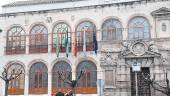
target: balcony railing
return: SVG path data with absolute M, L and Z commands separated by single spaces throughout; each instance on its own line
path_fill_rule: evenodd
M 29 94 L 47 94 L 48 92 L 48 88 L 29 88 Z
M 93 51 L 93 42 L 86 42 L 86 51 Z M 83 43 L 77 43 L 77 47 L 78 51 L 83 51 Z
M 48 45 L 30 45 L 29 48 L 29 53 L 47 53 L 48 51 Z
M 66 52 L 66 47 L 64 46 L 59 45 L 60 47 L 60 51 L 58 52 L 63 52 L 61 53 Z M 56 48 L 54 47 L 55 45 L 53 43 L 52 48 L 52 52 L 56 52 Z M 69 52 L 71 52 L 71 43 L 69 47 Z
M 8 46 L 6 47 L 5 48 L 5 53 L 6 55 L 17 54 L 25 54 L 25 51 L 26 47 L 24 46 L 16 46 L 14 47 Z
M 8 94 L 11 95 L 24 95 L 24 89 L 18 88 L 11 88 L 9 89 L 8 90 Z

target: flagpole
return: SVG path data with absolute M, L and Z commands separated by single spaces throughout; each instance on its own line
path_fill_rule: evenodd
M 86 55 L 86 35 L 85 37 L 86 33 L 86 29 L 87 27 L 85 25 L 83 32 L 83 52 L 85 57 Z

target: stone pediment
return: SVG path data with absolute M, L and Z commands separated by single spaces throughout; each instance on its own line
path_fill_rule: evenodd
M 159 9 L 154 11 L 154 12 L 151 13 L 151 15 L 155 17 L 160 16 L 170 15 L 170 9 L 165 7 L 163 7 Z
M 161 56 L 161 55 L 158 50 L 158 49 L 154 43 L 153 41 L 148 42 L 140 41 L 132 41 L 130 42 L 125 42 L 121 43 L 123 44 L 123 47 L 119 56 L 121 57 L 119 58 L 131 58 L 146 57 L 156 57 Z
M 128 52 L 123 55 L 123 58 L 138 58 L 143 57 L 141 58 L 146 57 L 159 57 L 161 55 L 158 53 L 146 51 L 143 55 L 136 55 L 132 52 Z

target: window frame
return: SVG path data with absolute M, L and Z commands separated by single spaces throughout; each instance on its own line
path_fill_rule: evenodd
M 84 32 L 85 30 L 86 40 L 86 51 L 93 51 L 93 34 L 97 35 L 95 34 L 97 34 L 96 26 L 93 22 L 89 21 L 83 21 L 81 22 L 77 25 L 77 26 L 75 30 L 76 34 L 75 33 L 76 37 L 75 35 L 76 39 L 76 43 L 78 51 L 83 51 L 84 36 Z M 88 25 L 89 24 L 91 25 Z M 85 28 L 87 29 L 84 29 Z
M 70 65 L 70 64 L 65 61 L 58 61 L 60 62 L 56 62 L 53 67 L 52 70 L 52 93 L 54 94 L 60 90 L 57 89 L 61 89 L 62 92 L 66 93 L 68 89 L 69 91 L 71 89 L 70 85 L 66 83 L 64 85 L 64 81 L 60 80 L 58 76 L 59 76 L 58 72 L 60 71 L 61 72 L 62 71 L 63 72 L 65 76 L 69 77 L 70 75 L 70 78 L 68 79 L 72 80 L 72 69 Z M 57 80 L 57 84 L 56 82 Z
M 48 69 L 47 67 L 44 63 L 40 62 L 36 62 L 38 63 L 34 63 L 30 68 L 29 73 L 29 93 L 32 94 L 47 94 L 48 92 Z M 37 77 L 37 81 L 36 79 Z M 45 69 L 42 69 L 43 68 Z M 43 78 L 40 78 L 41 77 Z
M 48 51 L 48 31 L 47 27 L 41 24 L 37 24 L 33 26 L 30 31 L 30 37 L 29 35 L 30 39 L 29 37 L 30 44 L 29 47 L 29 53 L 47 53 Z M 40 33 L 39 31 L 40 29 Z
M 130 20 L 128 23 L 128 39 L 132 40 L 141 39 L 150 39 L 151 37 L 151 32 L 150 34 L 151 30 L 151 26 L 148 19 L 142 16 L 138 16 L 134 17 L 131 19 Z M 139 20 L 143 20 L 143 22 L 142 22 Z
M 81 70 L 85 72 L 83 76 L 79 79 L 77 86 L 77 93 L 93 94 L 97 93 L 97 83 L 96 85 L 97 77 L 97 66 L 92 61 L 86 60 L 81 62 L 80 62 L 77 67 L 76 70 L 76 77 L 80 75 Z M 96 76 L 93 76 L 94 75 Z M 86 78 L 87 77 L 89 78 Z
M 121 22 L 117 19 L 113 18 L 108 18 L 110 19 L 107 19 L 103 22 L 102 27 L 102 40 L 106 41 L 111 40 L 122 40 L 123 38 L 122 34 L 123 32 L 123 27 Z
M 17 69 L 17 71 L 21 69 L 22 70 L 22 74 L 20 76 L 19 75 L 17 79 L 12 79 L 14 80 L 9 81 L 8 92 L 9 95 L 24 95 L 25 83 L 25 77 L 24 73 L 25 75 L 25 70 L 23 66 L 24 65 L 22 65 L 18 63 L 14 63 L 9 66 L 7 68 L 8 75 L 12 75 L 9 73 L 12 73 L 10 72 L 16 69 Z M 18 75 L 16 72 L 14 75 Z
M 5 49 L 7 49 L 5 51 L 6 55 L 17 54 L 24 54 L 25 52 L 25 50 L 26 46 L 25 48 L 26 42 L 25 30 L 21 27 L 22 26 L 17 25 L 12 27 L 7 31 L 7 40 Z
M 61 53 L 66 52 L 65 43 L 62 42 L 65 42 L 65 38 L 63 37 L 66 37 L 66 32 L 63 31 L 69 30 L 68 31 L 68 39 L 69 45 L 68 43 L 69 51 L 70 52 L 71 52 L 72 44 L 72 35 L 71 28 L 67 23 L 63 22 L 61 22 L 57 23 L 53 28 L 52 35 L 52 52 L 56 52 L 55 43 L 57 38 L 58 39 L 59 37 L 59 47 L 60 45 L 59 49 L 60 47 L 60 52 L 63 52 Z M 58 29 L 57 31 L 57 27 L 60 26 L 60 28 L 64 26 L 67 28 L 69 29 Z M 60 32 L 56 32 L 59 30 L 63 30 Z

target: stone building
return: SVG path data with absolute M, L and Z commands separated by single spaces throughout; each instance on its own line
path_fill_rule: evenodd
M 62 71 L 64 76 L 70 75 L 71 80 L 75 80 L 79 76 L 81 69 L 85 72 L 78 82 L 76 89 L 77 96 L 135 96 L 137 91 L 139 96 L 164 96 L 161 92 L 155 90 L 147 84 L 144 78 L 143 73 L 151 76 L 152 79 L 154 76 L 156 81 L 161 84 L 164 84 L 165 78 L 165 73 L 167 73 L 170 79 L 170 65 L 169 67 L 170 59 L 170 0 L 29 0 L 27 1 L 20 1 L 9 4 L 3 6 L 3 11 L 0 15 L 0 29 L 4 30 L 0 34 L 0 40 L 1 44 L 0 49 L 0 64 L 1 62 L 0 74 L 5 67 L 9 73 L 20 69 L 24 72 L 17 79 L 10 81 L 9 88 L 9 95 L 36 96 L 50 96 L 60 90 L 66 92 L 70 87 L 59 78 L 58 72 Z M 133 71 L 134 65 L 138 65 L 142 68 L 137 74 L 137 83 L 138 87 L 136 92 L 136 84 L 135 75 Z M 0 96 L 4 96 L 4 91 L 5 85 L 2 79 L 0 81 Z M 67 49 L 65 45 L 66 35 L 69 43 Z M 98 42 L 94 42 L 96 38 Z M 93 51 L 97 48 L 97 52 Z

